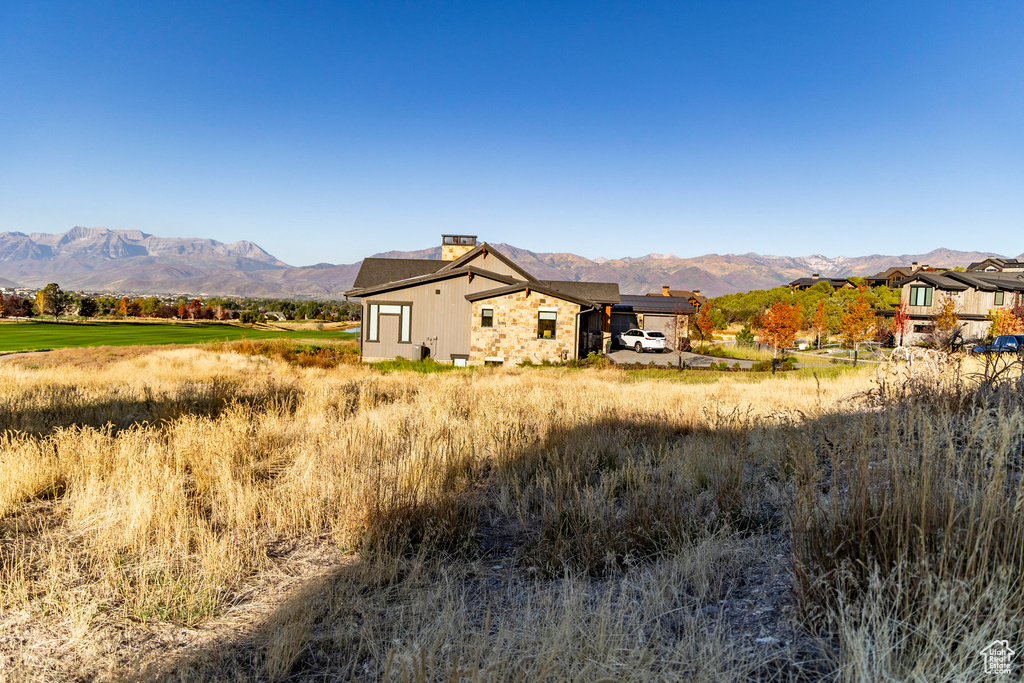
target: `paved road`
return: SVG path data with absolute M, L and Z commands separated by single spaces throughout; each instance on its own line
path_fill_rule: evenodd
M 631 365 L 638 362 L 643 365 L 678 366 L 681 355 L 683 362 L 692 367 L 707 367 L 714 363 L 725 362 L 731 368 L 738 362 L 741 369 L 750 369 L 755 361 L 715 357 L 686 352 L 674 352 L 658 353 L 650 352 L 639 354 L 632 350 L 626 349 L 620 349 L 609 352 L 608 357 L 613 363 Z M 796 363 L 794 367 L 819 367 L 829 363 Z

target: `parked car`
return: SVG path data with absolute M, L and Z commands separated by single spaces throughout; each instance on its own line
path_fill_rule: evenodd
M 627 348 L 631 348 L 638 353 L 642 353 L 648 350 L 653 350 L 659 353 L 664 352 L 666 348 L 666 338 L 662 332 L 651 330 L 632 329 L 618 335 L 618 344 L 623 347 Z
M 1000 335 L 995 338 L 992 344 L 986 345 L 976 345 L 971 350 L 972 354 L 1001 353 L 1016 353 L 1024 350 L 1024 335 Z

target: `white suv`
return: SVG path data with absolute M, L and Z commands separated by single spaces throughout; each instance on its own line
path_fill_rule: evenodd
M 664 334 L 658 331 L 636 329 L 632 329 L 618 335 L 618 342 L 622 347 L 631 348 L 638 353 L 642 353 L 648 350 L 653 350 L 659 353 L 664 352 L 666 348 L 666 340 Z

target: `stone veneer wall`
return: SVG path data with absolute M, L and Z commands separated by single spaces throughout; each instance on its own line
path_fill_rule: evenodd
M 506 295 L 473 302 L 470 364 L 481 364 L 488 358 L 502 358 L 504 365 L 515 365 L 527 359 L 534 363 L 574 358 L 577 342 L 576 317 L 580 309 L 579 305 L 533 291 L 528 297 L 525 290 Z M 556 338 L 552 340 L 537 339 L 538 313 L 542 307 L 557 309 Z M 491 329 L 481 327 L 481 310 L 489 305 L 494 309 L 494 325 Z
M 467 253 L 475 248 L 475 246 L 465 245 L 456 245 L 442 244 L 442 261 L 453 261 Z

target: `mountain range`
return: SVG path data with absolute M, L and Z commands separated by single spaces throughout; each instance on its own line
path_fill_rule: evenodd
M 0 232 L 0 287 L 22 286 L 39 287 L 53 281 L 69 290 L 113 293 L 338 298 L 352 285 L 361 263 L 294 267 L 284 263 L 253 242 L 241 241 L 229 244 L 203 238 L 161 238 L 135 230 L 76 227 L 61 234 Z M 674 289 L 700 290 L 708 296 L 773 287 L 815 273 L 830 277 L 867 276 L 893 266 L 916 263 L 948 267 L 963 265 L 1000 254 L 936 249 L 922 254 L 880 255 L 832 258 L 820 255 L 796 257 L 748 254 L 710 254 L 691 258 L 660 254 L 612 259 L 589 259 L 572 253 L 540 253 L 505 244 L 493 245 L 540 279 L 617 282 L 625 295 L 659 291 L 665 284 Z M 393 251 L 373 255 L 379 257 L 440 259 L 439 246 L 417 251 Z

